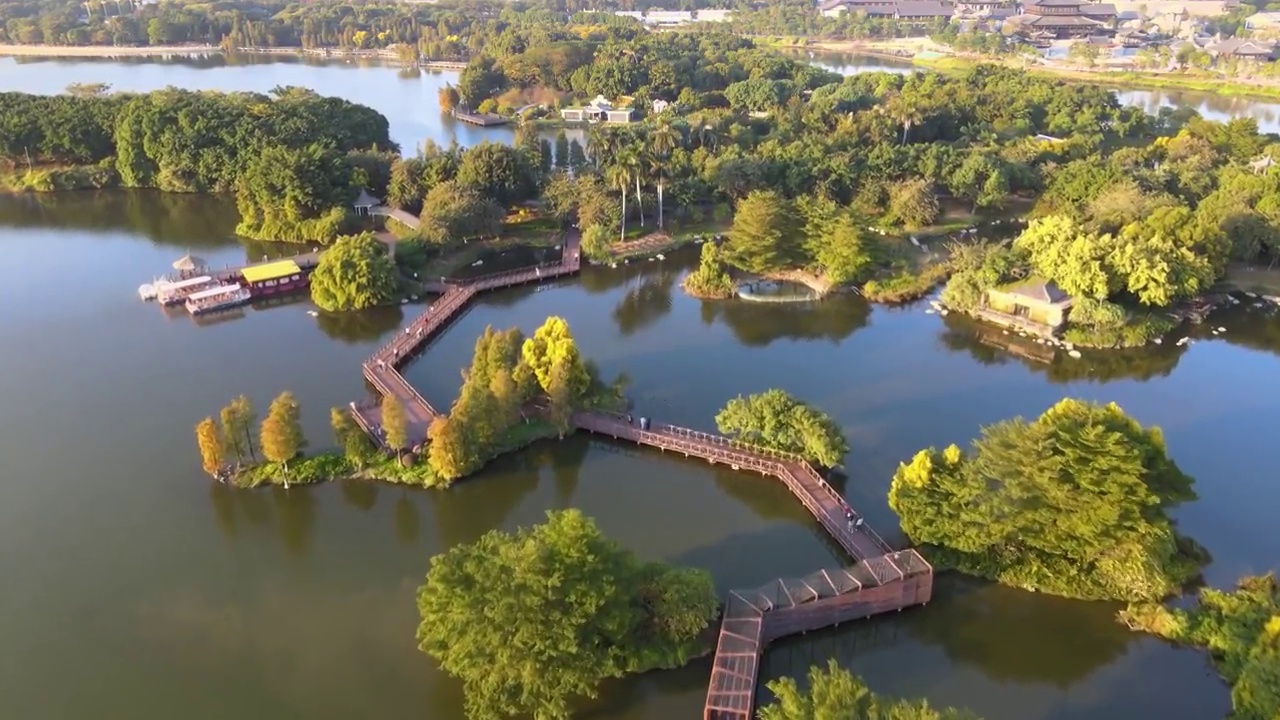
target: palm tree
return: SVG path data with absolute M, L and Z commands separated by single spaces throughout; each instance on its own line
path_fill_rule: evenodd
M 661 121 L 649 136 L 649 145 L 652 152 L 650 158 L 652 172 L 657 181 L 658 203 L 658 229 L 664 229 L 664 187 L 665 175 L 669 166 L 669 155 L 679 143 L 680 137 L 677 131 L 666 121 Z
M 634 179 L 636 195 L 639 213 L 640 225 L 644 226 L 643 209 L 641 199 L 641 176 L 644 166 L 639 148 L 634 146 L 624 146 L 618 150 L 614 156 L 614 166 L 625 172 L 628 180 Z M 624 188 L 623 193 L 625 198 L 626 191 Z
M 626 223 L 626 198 L 630 182 L 630 171 L 618 163 L 609 167 L 606 172 L 606 178 L 609 185 L 614 188 L 620 191 L 622 199 L 622 208 L 620 242 L 625 241 Z

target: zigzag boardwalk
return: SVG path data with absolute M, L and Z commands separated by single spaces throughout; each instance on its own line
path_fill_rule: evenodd
M 444 283 L 444 293 L 389 342 L 373 354 L 362 366 L 364 376 L 381 396 L 395 396 L 405 408 L 409 421 L 409 433 L 411 438 L 424 438 L 432 420 L 439 414 L 401 375 L 400 370 L 411 358 L 426 347 L 453 320 L 459 317 L 476 295 L 484 291 L 529 283 L 576 273 L 580 268 L 578 234 L 567 235 L 561 261 L 487 275 L 457 283 Z M 373 402 L 351 403 L 353 414 L 358 424 L 377 440 L 381 424 L 381 408 Z
M 865 523 L 853 527 L 845 517 L 852 510 L 803 458 L 735 442 L 723 437 L 669 425 L 657 425 L 643 431 L 615 415 L 593 412 L 574 414 L 576 428 L 643 445 L 777 477 L 857 563 L 846 569 L 822 570 L 800 580 L 776 580 L 756 590 L 731 592 L 724 609 L 703 720 L 752 720 L 759 659 L 766 643 L 781 637 L 928 602 L 932 588 L 932 567 L 914 550 L 895 551 Z
M 720 436 L 670 425 L 655 425 L 644 431 L 614 413 L 586 411 L 573 414 L 573 424 L 577 429 L 756 472 L 779 479 L 855 561 L 851 567 L 819 571 L 799 580 L 779 579 L 757 589 L 731 592 L 726 600 L 704 712 L 704 720 L 752 720 L 760 657 L 766 645 L 777 638 L 929 602 L 932 589 L 932 567 L 914 550 L 895 551 L 865 523 L 853 524 L 846 515 L 860 519 L 840 496 L 802 457 L 745 444 Z M 576 273 L 579 269 L 579 237 L 568 236 L 561 262 L 481 277 L 464 283 L 452 283 L 430 308 L 363 364 L 365 378 L 381 395 L 398 397 L 410 417 L 411 437 L 422 438 L 437 412 L 402 376 L 398 370 L 435 338 L 480 292 Z M 358 423 L 377 440 L 381 411 L 373 403 L 351 404 Z

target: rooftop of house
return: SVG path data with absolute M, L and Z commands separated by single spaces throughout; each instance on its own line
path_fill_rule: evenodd
M 1208 48 L 1212 53 L 1242 56 L 1272 56 L 1276 50 L 1276 45 L 1272 42 L 1240 38 L 1229 38 L 1213 45 Z
M 996 288 L 999 292 L 1045 304 L 1053 305 L 1067 303 L 1071 301 L 1070 297 L 1054 283 L 1039 277 L 1032 276 L 1025 279 Z
M 894 7 L 897 15 L 905 17 L 951 17 L 954 13 L 954 9 L 950 4 L 932 0 L 899 0 Z

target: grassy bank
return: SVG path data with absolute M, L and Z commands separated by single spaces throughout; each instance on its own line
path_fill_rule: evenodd
M 278 463 L 266 462 L 243 468 L 232 475 L 232 483 L 238 487 L 251 488 L 266 485 L 302 485 L 338 480 L 371 481 L 422 487 L 447 487 L 450 483 L 436 476 L 424 458 L 407 458 L 403 463 L 391 455 L 375 452 L 360 465 L 340 452 L 324 452 L 294 460 L 287 467 Z M 522 449 L 540 440 L 559 437 L 559 431 L 548 422 L 536 419 L 512 427 L 488 461 L 504 454 Z
M 99 165 L 75 166 L 38 166 L 29 169 L 21 166 L 0 171 L 0 191 L 9 192 L 49 192 L 116 188 L 120 186 L 120 178 L 112 162 Z

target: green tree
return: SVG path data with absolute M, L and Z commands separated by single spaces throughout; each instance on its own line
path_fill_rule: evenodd
M 798 248 L 797 220 L 790 201 L 773 191 L 753 191 L 738 203 L 729 236 L 724 248 L 725 259 L 731 264 L 749 272 L 762 273 L 787 267 L 794 262 Z
M 806 251 L 832 284 L 842 285 L 866 279 L 875 264 L 874 242 L 861 219 L 854 212 L 846 210 L 840 213 L 822 236 L 810 236 L 805 239 Z
M 1019 587 L 1084 599 L 1159 599 L 1177 590 L 1198 572 L 1199 560 L 1175 532 L 1167 511 L 1178 502 L 1193 498 L 1190 479 L 1168 458 L 1159 429 L 1145 429 L 1115 406 L 1065 399 L 1033 421 L 1013 420 L 986 427 L 969 454 L 954 446 L 922 451 L 896 471 L 888 498 L 912 541 L 929 544 L 931 556 L 950 566 Z
M 362 468 L 369 462 L 373 455 L 373 448 L 367 435 L 356 423 L 349 409 L 336 407 L 331 409 L 331 427 L 336 445 L 343 449 L 344 456 L 358 468 Z
M 832 418 L 779 389 L 772 389 L 761 393 L 731 399 L 715 418 L 720 432 L 750 443 L 773 449 L 797 454 L 826 467 L 837 466 L 850 449 L 839 426 Z
M 808 674 L 808 690 L 803 692 L 794 679 L 785 677 L 769 682 L 767 688 L 776 696 L 773 702 L 760 708 L 758 715 L 759 720 L 978 720 L 977 716 L 967 711 L 951 708 L 935 709 L 926 702 L 882 697 L 872 692 L 862 680 L 830 660 L 825 670 L 815 666 L 810 668 Z
M 203 469 L 209 475 L 217 477 L 225 462 L 225 454 L 221 433 L 212 417 L 207 417 L 196 425 L 195 431 Z
M 1205 648 L 1209 651 L 1219 672 L 1231 686 L 1232 718 L 1270 720 L 1280 717 L 1280 585 L 1273 574 L 1244 578 L 1233 592 L 1226 592 L 1210 588 L 1201 590 L 1198 603 L 1191 608 L 1170 608 L 1157 604 L 1132 604 L 1119 615 L 1130 628 L 1154 633 L 1171 641 Z
M 554 164 L 556 168 L 564 169 L 569 167 L 570 163 L 570 143 L 565 130 L 561 129 L 557 131 L 554 143 Z
M 501 206 L 472 187 L 453 180 L 436 184 L 427 194 L 423 204 L 419 234 L 424 239 L 433 243 L 442 244 L 478 237 L 491 237 L 498 234 L 505 214 Z
M 736 286 L 723 264 L 719 246 L 714 242 L 706 242 L 702 246 L 698 269 L 688 275 L 683 282 L 683 287 L 693 296 L 705 298 L 730 298 L 736 293 Z
M 1071 296 L 1104 299 L 1123 286 L 1111 264 L 1115 243 L 1111 235 L 1098 235 L 1085 231 L 1071 218 L 1063 216 L 1052 216 L 1033 221 L 1015 241 L 1015 247 L 1027 254 L 1035 271 L 1052 281 Z
M 276 241 L 305 242 L 328 242 L 334 240 L 347 224 L 355 192 L 352 187 L 351 168 L 337 151 L 319 145 L 300 150 L 283 147 L 265 147 L 250 160 L 236 187 L 237 206 L 241 216 L 236 232 L 247 237 Z
M 576 510 L 550 512 L 546 523 L 509 534 L 491 530 L 474 543 L 455 547 L 435 557 L 417 599 L 421 622 L 416 633 L 420 648 L 438 661 L 444 671 L 462 680 L 468 717 L 483 720 L 530 715 L 548 720 L 568 719 L 574 697 L 596 697 L 601 681 L 650 668 L 682 665 L 698 649 L 698 636 L 714 617 L 717 604 L 710 577 L 703 571 L 675 570 L 656 564 L 645 564 L 601 534 L 595 523 Z M 678 597 L 678 603 L 644 601 L 668 596 Z
M 384 439 L 387 446 L 396 452 L 398 458 L 411 447 L 407 414 L 404 406 L 397 397 L 390 395 L 384 397 L 381 403 L 381 426 L 384 433 Z
M 363 233 L 359 235 L 340 238 L 335 244 L 321 255 L 310 282 L 312 300 L 322 309 L 330 312 L 359 310 L 386 304 L 394 300 L 398 291 L 398 277 L 394 262 L 390 259 L 386 246 L 370 233 Z
M 428 462 L 433 472 L 442 480 L 447 483 L 464 476 L 472 470 L 478 462 L 471 443 L 465 435 L 465 429 L 456 418 L 446 417 L 436 417 L 428 428 Z
M 476 190 L 482 197 L 496 202 L 502 209 L 533 197 L 535 186 L 532 169 L 517 148 L 501 143 L 483 142 L 467 149 L 462 155 L 457 174 L 457 182 Z
M 285 486 L 288 487 L 288 465 L 307 445 L 301 426 L 299 407 L 292 394 L 287 391 L 277 396 L 270 405 L 266 418 L 262 421 L 260 442 L 266 459 L 281 465 L 285 473 Z
M 916 229 L 932 225 L 940 214 L 940 207 L 931 181 L 925 178 L 913 178 L 894 185 L 890 192 L 889 211 L 891 218 L 908 229 Z

